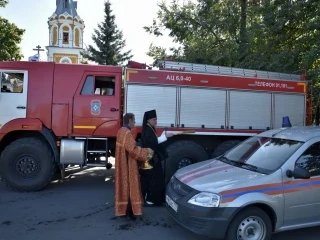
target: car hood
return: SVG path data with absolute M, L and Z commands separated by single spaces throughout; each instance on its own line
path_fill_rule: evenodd
M 265 174 L 255 172 L 245 169 L 227 164 L 217 160 L 209 160 L 195 164 L 190 165 L 181 169 L 176 172 L 175 177 L 182 182 L 190 187 L 199 191 L 218 192 L 229 190 L 236 188 L 252 185 L 252 181 L 262 178 L 266 176 Z

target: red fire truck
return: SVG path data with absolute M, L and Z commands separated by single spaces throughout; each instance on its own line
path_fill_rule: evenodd
M 193 129 L 193 133 L 177 135 L 165 142 L 169 156 L 165 167 L 167 180 L 180 168 L 221 154 L 245 139 L 255 134 L 269 129 L 281 127 L 282 116 L 289 116 L 292 125 L 309 125 L 312 119 L 311 104 L 308 100 L 308 82 L 303 74 L 288 74 L 166 61 L 157 61 L 158 69 L 148 69 L 146 65 L 131 61 L 126 68 L 115 66 L 59 64 L 51 62 L 0 62 L 0 77 L 2 90 L 0 94 L 0 171 L 2 180 L 13 189 L 21 191 L 33 191 L 42 189 L 49 183 L 56 169 L 61 169 L 62 176 L 67 165 L 92 166 L 106 166 L 109 170 L 112 166 L 108 161 L 108 157 L 115 155 L 115 136 L 122 123 L 123 112 L 132 112 L 136 115 L 137 135 L 138 140 L 141 129 L 143 112 L 156 108 L 158 119 L 158 132 L 179 132 Z M 126 74 L 122 83 L 123 71 Z

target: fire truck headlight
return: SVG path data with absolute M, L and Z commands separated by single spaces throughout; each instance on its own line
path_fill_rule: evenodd
M 188 202 L 190 204 L 191 204 L 204 207 L 219 207 L 220 202 L 221 198 L 218 194 L 210 193 L 206 192 L 202 192 L 192 197 Z

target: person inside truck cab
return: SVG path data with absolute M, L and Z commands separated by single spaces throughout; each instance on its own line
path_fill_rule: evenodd
M 141 187 L 142 195 L 147 205 L 160 205 L 165 202 L 165 177 L 162 166 L 162 162 L 167 158 L 167 153 L 161 144 L 162 142 L 166 141 L 170 137 L 174 135 L 170 133 L 162 134 L 159 138 L 156 132 L 157 118 L 156 110 L 152 110 L 144 113 L 143 124 L 141 135 L 141 146 L 145 148 L 151 148 L 154 152 L 153 158 L 150 160 L 150 164 L 154 167 L 151 169 L 139 169 L 140 175 Z
M 1 89 L 1 92 L 11 92 L 7 87 L 6 85 L 3 85 Z
M 100 77 L 96 77 L 95 94 L 98 95 L 111 96 L 115 95 L 115 85 L 114 78 L 108 77 L 104 77 L 98 76 Z

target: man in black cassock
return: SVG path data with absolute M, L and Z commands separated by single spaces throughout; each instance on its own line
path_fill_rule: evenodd
M 144 113 L 143 123 L 141 135 L 141 146 L 144 148 L 150 148 L 154 151 L 154 155 L 149 163 L 154 167 L 151 169 L 139 169 L 140 175 L 141 187 L 142 195 L 144 199 L 146 204 L 160 205 L 165 202 L 165 177 L 164 172 L 162 166 L 162 162 L 168 157 L 167 153 L 165 149 L 161 144 L 174 134 L 168 133 L 167 134 L 163 133 L 159 138 L 156 132 L 157 119 L 157 115 L 155 110 L 151 110 Z

